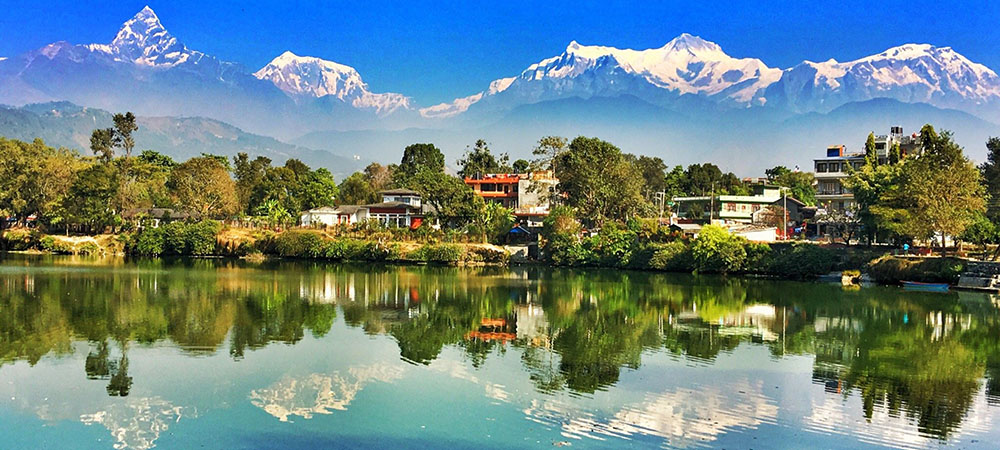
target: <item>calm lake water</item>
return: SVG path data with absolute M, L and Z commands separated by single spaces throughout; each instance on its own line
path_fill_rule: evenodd
M 476 269 L 192 260 L 118 260 L 0 255 L 0 448 L 553 448 L 809 448 L 928 447 L 995 448 L 1000 439 L 1000 314 L 994 297 L 973 293 L 915 293 L 887 287 L 843 288 L 839 285 L 594 270 L 557 270 L 546 268 Z

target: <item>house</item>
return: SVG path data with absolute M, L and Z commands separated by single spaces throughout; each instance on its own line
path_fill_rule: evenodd
M 396 227 L 417 228 L 423 223 L 425 216 L 425 207 L 422 203 L 421 196 L 418 192 L 407 189 L 394 189 L 379 192 L 383 200 L 379 203 L 364 205 L 343 205 L 336 207 L 322 207 L 302 212 L 300 218 L 300 225 L 310 227 L 320 227 L 342 225 L 352 225 L 367 221 L 378 221 L 385 226 Z
M 845 145 L 828 146 L 825 158 L 818 158 L 814 160 L 814 173 L 816 180 L 816 197 L 818 203 L 828 209 L 842 211 L 851 209 L 854 205 L 854 196 L 850 189 L 844 186 L 844 180 L 848 178 L 851 170 L 860 169 L 866 162 L 865 152 L 856 152 L 848 153 Z M 893 126 L 888 135 L 875 136 L 875 149 L 879 165 L 889 162 L 889 153 L 894 145 L 899 145 L 902 157 L 919 156 L 921 152 L 919 132 L 904 137 L 902 127 Z
M 356 223 L 362 222 L 368 219 L 368 211 L 366 207 L 355 205 L 344 205 L 337 207 L 322 207 L 302 212 L 300 218 L 300 223 L 304 226 L 321 226 L 352 225 Z
M 479 196 L 489 203 L 498 203 L 507 208 L 511 209 L 519 224 L 523 225 L 528 228 L 539 228 L 543 219 L 549 214 L 550 200 L 555 191 L 558 181 L 551 170 L 519 174 L 504 173 L 492 174 L 483 174 L 465 178 L 464 182 Z
M 162 224 L 175 221 L 196 220 L 201 218 L 200 214 L 192 212 L 180 211 L 169 208 L 135 208 L 125 211 L 122 215 L 123 219 L 134 224 L 136 228 L 148 227 L 157 228 Z
M 717 219 L 724 222 L 743 223 L 750 224 L 758 221 L 762 213 L 770 207 L 785 209 L 787 205 L 789 219 L 795 221 L 800 220 L 801 214 L 800 209 L 806 205 L 800 201 L 787 195 L 787 190 L 783 193 L 783 187 L 764 184 L 757 184 L 752 186 L 754 195 L 726 195 L 683 197 L 676 197 L 671 200 L 675 203 L 675 208 L 679 215 L 691 220 Z

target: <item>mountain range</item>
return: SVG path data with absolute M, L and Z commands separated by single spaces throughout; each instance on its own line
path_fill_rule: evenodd
M 153 116 L 174 123 L 197 120 L 199 130 L 224 125 L 247 135 L 265 135 L 293 143 L 288 148 L 328 150 L 342 157 L 330 157 L 327 167 L 360 159 L 396 160 L 409 139 L 435 140 L 452 160 L 476 138 L 484 138 L 515 157 L 528 155 L 534 141 L 547 134 L 594 134 L 614 142 L 627 151 L 661 156 L 669 163 L 692 163 L 714 158 L 729 169 L 749 175 L 776 164 L 805 164 L 830 144 L 845 143 L 856 150 L 869 131 L 885 133 L 892 124 L 914 129 L 926 122 L 954 130 L 975 158 L 986 136 L 1000 134 L 1000 79 L 994 71 L 966 58 L 951 48 L 909 43 L 855 61 L 804 62 L 785 69 L 770 67 L 760 59 L 730 57 L 718 44 L 684 33 L 658 49 L 636 50 L 571 43 L 559 54 L 530 65 L 518 74 L 493 80 L 480 92 L 436 105 L 420 106 L 403 93 L 373 92 L 357 70 L 344 64 L 286 51 L 256 71 L 189 48 L 168 32 L 148 6 L 123 24 L 109 44 L 72 44 L 60 41 L 14 57 L 0 58 L 0 103 L 21 106 L 24 113 L 38 113 L 33 104 L 66 101 L 103 111 L 134 111 L 151 125 Z M 44 126 L 68 126 L 62 120 L 49 121 Z M 66 141 L 86 145 L 79 138 Z M 278 148 L 278 141 L 262 147 Z M 0 112 L 10 116 L 15 107 Z

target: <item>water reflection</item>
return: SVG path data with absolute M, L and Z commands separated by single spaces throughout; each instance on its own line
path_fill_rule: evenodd
M 666 353 L 690 367 L 709 368 L 743 348 L 764 348 L 768 357 L 751 365 L 773 364 L 798 355 L 812 358 L 811 383 L 821 389 L 801 418 L 803 428 L 900 446 L 923 446 L 926 438 L 948 442 L 966 433 L 989 431 L 991 405 L 1000 404 L 1000 315 L 991 300 L 982 295 L 917 293 L 888 288 L 848 290 L 832 285 L 597 271 L 578 271 L 535 268 L 462 270 L 426 267 L 371 267 L 286 263 L 255 264 L 205 260 L 114 262 L 113 267 L 83 259 L 32 259 L 17 256 L 0 266 L 0 368 L 22 360 L 33 366 L 46 357 L 71 357 L 86 342 L 82 377 L 102 383 L 108 396 L 129 398 L 99 412 L 80 414 L 83 423 L 107 426 L 119 447 L 148 448 L 184 410 L 155 396 L 131 398 L 149 380 L 136 375 L 137 364 L 128 356 L 138 348 L 167 345 L 181 350 L 188 358 L 225 354 L 235 362 L 276 343 L 294 345 L 307 337 L 324 338 L 338 321 L 372 336 L 395 340 L 400 361 L 375 363 L 335 370 L 285 375 L 248 391 L 251 404 L 282 422 L 347 409 L 367 385 L 400 381 L 409 371 L 426 366 L 483 386 L 486 397 L 517 406 L 529 420 L 559 429 L 568 438 L 608 438 L 657 437 L 670 447 L 709 443 L 732 430 L 779 424 L 781 402 L 754 377 L 717 385 L 700 384 L 642 391 L 642 395 L 595 413 L 587 402 L 622 383 L 623 373 L 640 370 L 650 354 Z M 518 376 L 530 383 L 535 392 L 514 392 L 474 374 L 512 351 L 519 361 Z M 461 351 L 465 363 L 458 368 L 441 357 L 445 351 Z

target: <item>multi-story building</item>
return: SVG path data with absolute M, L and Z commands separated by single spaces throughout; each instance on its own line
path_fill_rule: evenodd
M 861 168 L 865 163 L 865 152 L 848 152 L 845 145 L 835 145 L 827 148 L 825 158 L 814 159 L 814 174 L 816 179 L 817 201 L 823 208 L 841 210 L 850 209 L 854 204 L 854 196 L 843 182 L 848 177 L 851 170 Z M 902 127 L 894 126 L 888 135 L 881 135 L 875 136 L 875 149 L 879 164 L 884 164 L 888 162 L 891 149 L 895 145 L 899 144 L 901 156 L 906 157 L 919 155 L 921 151 L 918 133 L 904 136 Z
M 521 225 L 532 227 L 541 226 L 541 220 L 549 214 L 550 200 L 555 191 L 558 181 L 553 175 L 552 171 L 538 171 L 524 174 L 488 174 L 465 178 L 464 182 L 472 188 L 474 192 L 488 202 L 498 203 L 512 210 Z

